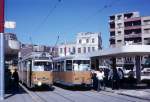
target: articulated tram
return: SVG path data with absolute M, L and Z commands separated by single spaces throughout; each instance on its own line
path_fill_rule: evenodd
M 91 85 L 91 80 L 90 63 L 90 58 L 86 57 L 87 56 L 69 55 L 71 56 L 58 57 L 53 59 L 54 67 L 54 73 L 53 71 L 54 77 L 54 82 L 57 83 L 68 86 L 86 85 L 88 85 L 86 86 Z
M 53 79 L 52 66 L 53 66 L 51 56 L 50 57 L 49 53 L 45 52 L 32 52 L 20 58 L 18 65 L 19 69 L 19 78 L 21 82 L 25 84 L 28 88 L 33 88 L 37 86 L 40 87 L 43 85 L 46 85 L 51 87 L 53 83 Z

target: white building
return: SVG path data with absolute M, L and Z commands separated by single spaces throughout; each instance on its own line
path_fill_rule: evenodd
M 127 45 L 150 45 L 150 16 L 140 16 L 140 13 L 138 12 L 127 12 L 125 13 L 121 13 L 113 15 L 112 14 L 109 18 L 109 23 L 110 39 L 109 38 L 110 43 L 110 47 L 119 47 Z M 134 58 L 129 57 L 125 57 L 123 58 L 117 58 L 116 60 L 118 65 L 125 65 L 125 63 L 129 63 L 133 64 L 134 62 Z M 143 61 L 144 63 L 144 58 Z
M 102 48 L 102 44 L 101 35 L 100 33 L 86 32 L 80 32 L 82 33 L 78 33 L 76 39 L 77 40 L 73 43 L 64 43 L 57 46 L 58 48 L 58 55 L 60 56 L 64 56 L 72 54 L 79 54 L 86 53 L 98 50 Z

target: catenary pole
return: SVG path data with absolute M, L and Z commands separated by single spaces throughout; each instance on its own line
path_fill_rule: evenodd
M 3 100 L 4 98 L 5 91 L 3 90 L 5 89 L 4 86 L 4 0 L 0 0 L 0 100 Z

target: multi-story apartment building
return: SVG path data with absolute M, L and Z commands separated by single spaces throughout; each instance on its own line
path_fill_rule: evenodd
M 110 32 L 110 40 L 109 38 L 110 43 L 110 47 L 117 47 L 126 45 L 143 44 L 150 45 L 150 16 L 142 17 L 140 16 L 139 12 L 131 12 L 127 13 L 123 13 L 117 14 L 110 16 L 109 22 Z M 132 62 L 133 60 L 133 58 L 128 58 L 130 57 L 124 59 L 126 60 L 121 59 L 123 58 L 118 58 L 117 60 L 118 64 L 120 62 Z
M 59 56 L 63 56 L 73 54 L 81 54 L 90 52 L 98 50 L 102 48 L 102 42 L 101 35 L 100 33 L 86 32 L 82 32 L 77 34 L 76 41 L 73 43 L 65 43 L 58 45 L 58 54 Z
M 124 13 L 118 14 L 111 16 L 110 17 L 109 23 L 110 27 L 110 47 L 117 47 L 130 44 L 149 44 L 150 36 L 150 16 L 145 17 L 141 17 L 139 13 L 140 12 L 132 12 L 130 13 Z

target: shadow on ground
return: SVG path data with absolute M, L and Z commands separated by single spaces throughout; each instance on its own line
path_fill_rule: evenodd
M 75 91 L 87 91 L 91 90 L 91 87 L 86 86 L 88 87 L 84 86 L 86 85 L 74 86 L 68 86 L 56 83 L 54 85 L 61 88 L 68 90 Z
M 12 89 L 6 89 L 5 92 L 5 99 L 7 99 L 17 94 L 25 94 L 27 92 L 24 90 L 19 86 L 16 90 L 16 87 L 15 89 L 11 88 Z
M 28 87 L 29 90 L 34 91 L 54 91 L 55 89 L 55 87 L 51 86 L 52 87 L 45 85 L 44 85 L 40 87 L 36 87 L 29 89 Z

